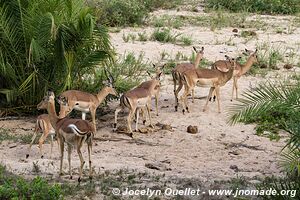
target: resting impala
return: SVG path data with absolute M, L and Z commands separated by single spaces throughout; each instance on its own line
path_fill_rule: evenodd
M 233 74 L 233 84 L 231 101 L 233 100 L 234 96 L 234 89 L 236 92 L 236 99 L 238 99 L 238 79 L 249 71 L 253 64 L 257 63 L 258 62 L 257 57 L 257 50 L 253 51 L 246 49 L 245 50 L 244 54 L 249 56 L 246 63 L 243 65 L 239 63 L 236 60 L 236 67 Z M 212 69 L 217 69 L 224 72 L 228 71 L 229 61 L 217 61 L 212 67 Z M 215 100 L 215 95 L 214 98 Z
M 81 150 L 82 145 L 86 140 L 88 147 L 89 171 L 89 177 L 92 178 L 91 154 L 92 146 L 92 142 L 94 135 L 95 131 L 93 124 L 85 120 L 79 119 L 71 119 L 66 117 L 61 119 L 58 117 L 55 108 L 55 97 L 53 92 L 48 92 L 46 97 L 45 95 L 43 101 L 47 102 L 48 106 L 47 105 L 47 109 L 49 116 L 50 122 L 54 129 L 57 135 L 58 141 L 60 148 L 60 175 L 62 175 L 62 169 L 64 153 L 64 143 L 66 142 L 68 146 L 68 154 L 69 170 L 70 178 L 72 179 L 71 161 L 71 157 L 72 147 L 75 146 L 80 159 L 80 163 L 78 183 L 81 181 L 83 166 L 85 162 L 82 155 Z M 67 105 L 67 103 L 64 104 Z
M 172 70 L 172 74 L 174 86 L 175 104 L 175 111 L 177 111 L 178 107 L 178 95 L 181 90 L 183 86 L 182 80 L 181 77 L 182 73 L 188 70 L 192 69 L 197 68 L 199 64 L 203 57 L 204 53 L 204 47 L 202 47 L 200 51 L 196 51 L 198 50 L 194 47 L 193 48 L 196 53 L 196 57 L 195 61 L 192 65 L 192 63 L 183 63 L 179 64 Z M 194 90 L 192 90 L 192 101 L 194 104 Z M 176 86 L 178 83 L 178 88 L 176 88 Z
M 129 109 L 129 114 L 127 118 L 127 125 L 129 132 L 130 136 L 133 137 L 133 134 L 131 126 L 132 119 L 134 116 L 136 111 L 136 125 L 135 129 L 137 132 L 138 128 L 139 110 L 145 108 L 147 109 L 148 116 L 150 121 L 150 126 L 153 126 L 152 123 L 150 110 L 150 106 L 151 98 L 159 89 L 160 85 L 160 77 L 162 73 L 158 73 L 160 74 L 157 74 L 156 78 L 151 80 L 152 81 L 147 81 L 141 84 L 135 88 L 123 94 L 120 99 L 120 106 L 116 109 L 115 114 L 115 118 L 114 129 L 118 128 L 117 127 L 117 117 L 119 112 L 124 109 L 127 108 Z
M 117 93 L 113 86 L 113 78 L 110 76 L 107 82 L 105 82 L 106 86 L 96 95 L 91 94 L 86 92 L 75 90 L 69 90 L 62 93 L 59 97 L 59 99 L 64 98 L 68 99 L 68 104 L 70 112 L 74 109 L 82 112 L 82 118 L 84 121 L 86 117 L 86 113 L 91 113 L 92 121 L 96 130 L 96 122 L 95 118 L 96 114 L 96 110 L 106 97 L 108 94 L 117 95 Z
M 236 65 L 235 64 L 234 59 L 231 58 L 229 59 L 232 64 L 228 72 L 222 72 L 216 69 L 198 69 L 200 68 L 193 69 L 186 71 L 182 74 L 182 80 L 184 84 L 185 89 L 184 93 L 181 97 L 183 108 L 182 112 L 185 113 L 185 108 L 189 113 L 189 109 L 187 103 L 187 97 L 194 88 L 197 85 L 201 87 L 210 87 L 209 95 L 208 96 L 203 111 L 207 110 L 207 106 L 209 98 L 214 90 L 216 91 L 217 100 L 218 104 L 218 111 L 220 114 L 220 98 L 219 93 L 220 87 L 224 85 L 231 79 Z
M 42 134 L 39 140 L 39 149 L 41 157 L 42 158 L 44 157 L 42 147 L 44 142 L 48 136 L 49 135 L 51 136 L 50 145 L 51 143 L 50 157 L 52 157 L 53 144 L 53 140 L 55 135 L 55 131 L 50 122 L 49 115 L 47 114 L 43 114 L 38 116 L 36 121 L 34 134 L 32 138 L 31 142 L 28 149 L 28 153 L 26 154 L 26 158 L 28 158 L 32 146 L 39 132 L 42 132 Z M 59 118 L 62 118 L 66 116 L 66 113 L 68 113 L 68 106 L 62 106 L 61 109 Z M 43 109 L 47 109 L 47 104 L 46 102 L 42 100 L 37 106 L 37 108 L 38 110 Z

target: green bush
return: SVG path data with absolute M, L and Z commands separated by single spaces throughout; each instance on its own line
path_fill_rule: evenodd
M 97 68 L 103 65 L 104 61 L 111 59 L 112 51 L 107 31 L 105 27 L 97 25 L 91 9 L 85 5 L 85 0 L 68 1 L 62 0 L 51 1 L 45 0 L 34 0 L 21 3 L 17 0 L 6 1 L 0 0 L 0 11 L 1 15 L 0 26 L 1 41 L 0 46 L 0 107 L 12 109 L 15 107 L 18 109 L 35 110 L 35 106 L 41 99 L 49 88 L 59 93 L 67 89 L 86 89 L 81 87 L 85 82 L 84 76 L 89 76 Z
M 144 24 L 145 20 L 148 16 L 149 12 L 150 12 L 158 8 L 173 8 L 177 6 L 183 0 L 172 0 L 168 1 L 162 0 L 94 0 L 94 5 L 97 15 L 99 19 L 99 22 L 104 23 L 109 26 L 126 26 L 139 25 Z
M 152 35 L 152 39 L 157 41 L 167 43 L 167 42 L 174 43 L 176 42 L 178 36 L 182 35 L 180 34 L 172 34 L 170 29 L 166 28 L 160 28 L 162 29 L 157 28 L 159 29 L 155 29 Z
M 22 199 L 43 200 L 51 200 L 51 199 L 55 200 L 63 198 L 63 192 L 61 188 L 58 184 L 51 185 L 44 179 L 40 177 L 37 177 L 30 181 L 28 181 L 22 178 L 12 174 L 5 169 L 1 164 L 0 167 L 0 200 L 18 199 Z
M 206 0 L 206 6 L 209 8 L 217 9 L 221 8 L 222 9 L 226 9 L 235 12 L 239 12 L 243 11 L 250 12 L 255 12 L 265 14 L 292 14 L 299 13 L 300 11 L 300 5 L 299 0 L 234 0 L 230 1 L 226 0 Z

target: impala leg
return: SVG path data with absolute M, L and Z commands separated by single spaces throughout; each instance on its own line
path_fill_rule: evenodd
M 149 119 L 150 123 L 150 125 L 153 129 L 154 127 L 152 123 L 151 116 L 150 107 L 148 103 L 146 106 L 146 107 Z
M 236 95 L 236 99 L 238 99 L 238 78 L 236 78 L 235 83 Z
M 88 141 L 88 152 L 89 166 L 89 178 L 92 179 L 92 164 L 91 157 L 92 143 L 92 138 L 89 138 Z M 92 137 L 91 135 L 90 137 Z
M 179 99 L 178 101 L 178 95 L 181 90 L 183 86 L 183 85 L 182 81 L 179 81 L 179 85 L 175 92 L 175 101 L 176 99 L 175 106 L 175 111 L 179 110 L 178 109 L 178 107 L 179 101 L 178 103 Z
M 236 77 L 233 77 L 233 81 L 232 94 L 231 101 L 233 101 L 234 93 L 235 87 L 236 83 L 235 85 L 236 81 Z
M 122 110 L 121 107 L 118 107 L 115 111 L 115 121 L 113 125 L 113 131 L 116 131 L 117 127 L 117 119 L 118 113 Z
M 134 116 L 136 109 L 136 107 L 133 107 L 130 111 L 128 116 L 127 119 L 127 123 L 130 136 L 134 135 L 133 134 L 133 132 L 131 126 L 132 117 Z
M 173 72 L 172 74 L 173 78 L 174 90 L 173 90 L 175 98 L 175 105 L 176 103 L 177 102 L 178 102 L 177 96 L 176 93 L 176 89 L 177 83 L 176 76 Z M 176 109 L 176 105 L 175 106 L 175 111 Z
M 138 131 L 138 127 L 139 115 L 140 108 L 137 108 L 136 113 L 136 122 L 135 131 L 137 132 Z
M 54 136 L 55 135 L 51 134 L 51 138 L 50 142 L 51 146 L 50 154 L 50 158 L 52 158 L 53 148 L 53 144 Z
M 92 119 L 92 122 L 94 126 L 95 131 L 96 129 L 96 118 L 95 120 L 96 114 L 96 109 L 94 108 L 93 107 L 90 111 Z
M 40 137 L 39 142 L 39 147 L 41 158 L 43 158 L 44 157 L 42 148 L 43 146 L 44 141 L 45 141 L 48 136 L 49 133 L 48 132 L 44 132 L 44 134 Z
M 82 175 L 83 165 L 84 167 L 84 161 L 81 150 L 80 151 L 80 146 L 77 146 L 77 152 L 79 156 L 80 160 L 81 165 L 80 163 L 79 175 L 78 182 L 80 183 Z
M 60 170 L 59 175 L 61 176 L 63 174 L 62 171 L 63 162 L 64 152 L 64 139 L 60 136 L 58 136 L 60 148 Z
M 140 109 L 143 120 L 143 125 L 145 125 L 146 121 L 146 115 L 143 107 L 140 108 Z
M 192 89 L 192 103 L 194 103 L 195 95 L 195 91 L 196 90 Z
M 84 112 L 82 112 L 82 119 L 85 120 L 86 118 L 86 113 Z
M 188 113 L 189 111 L 189 109 L 187 103 L 187 98 L 193 88 L 188 87 L 185 83 L 184 87 L 185 86 L 184 94 L 182 95 L 180 99 L 181 99 L 183 110 L 182 109 L 183 114 L 185 114 L 185 110 L 187 110 Z
M 219 86 L 215 88 L 217 100 L 218 108 L 218 113 L 221 113 L 220 104 L 220 87 Z
M 72 147 L 69 143 L 67 146 L 68 146 L 68 157 L 69 171 L 70 179 L 72 179 L 72 174 L 71 161 L 71 157 Z
M 204 113 L 207 109 L 208 103 L 209 102 L 209 98 L 212 94 L 215 89 L 214 87 L 211 87 L 209 91 L 209 93 L 207 97 L 205 106 L 204 106 L 203 111 Z
M 35 130 L 34 134 L 31 140 L 31 142 L 28 149 L 28 154 L 26 154 L 26 158 L 30 157 L 29 156 L 29 154 L 31 150 L 31 148 L 36 138 L 37 134 L 37 130 Z
M 155 96 L 156 112 L 156 115 L 159 116 L 158 109 L 158 102 L 159 96 L 159 92 L 157 92 L 157 94 Z

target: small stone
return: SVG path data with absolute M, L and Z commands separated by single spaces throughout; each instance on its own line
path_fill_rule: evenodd
M 238 33 L 238 28 L 237 30 L 236 28 L 232 30 L 232 32 L 237 33 Z
M 282 67 L 285 69 L 292 69 L 293 67 L 294 66 L 290 64 L 286 64 Z
M 231 169 L 235 171 L 236 172 L 240 171 L 238 170 L 240 169 L 236 166 L 238 165 L 231 165 L 230 168 Z
M 193 134 L 199 133 L 198 132 L 198 127 L 196 126 L 189 125 L 187 128 L 187 132 Z

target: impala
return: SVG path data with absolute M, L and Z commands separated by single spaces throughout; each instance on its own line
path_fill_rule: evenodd
M 184 72 L 191 69 L 197 68 L 199 64 L 203 57 L 204 53 L 204 48 L 203 46 L 199 52 L 194 46 L 193 48 L 196 53 L 196 58 L 194 63 L 183 63 L 179 64 L 172 70 L 172 74 L 174 86 L 175 104 L 175 111 L 177 111 L 178 107 L 178 95 L 182 88 L 183 87 L 182 78 L 181 79 L 183 72 Z M 194 90 L 192 90 L 192 102 L 194 102 Z M 178 83 L 178 88 L 176 88 L 176 87 Z
M 156 75 L 155 79 L 153 79 L 149 81 L 144 82 L 135 88 L 123 94 L 120 99 L 120 106 L 116 109 L 115 114 L 115 116 L 114 131 L 117 127 L 117 117 L 119 112 L 124 109 L 127 108 L 129 109 L 129 113 L 127 119 L 127 125 L 129 132 L 130 136 L 133 137 L 133 134 L 131 126 L 132 119 L 136 112 L 136 125 L 135 130 L 137 131 L 138 130 L 138 126 L 139 114 L 140 109 L 146 108 L 147 112 L 150 122 L 150 126 L 152 126 L 153 127 L 151 118 L 150 107 L 151 98 L 153 95 L 158 93 L 160 85 L 160 77 L 162 73 L 161 72 Z
M 82 112 L 82 118 L 84 121 L 86 117 L 86 113 L 91 113 L 92 121 L 94 125 L 94 126 L 96 130 L 96 119 L 95 121 L 96 114 L 96 110 L 106 97 L 108 94 L 117 95 L 117 93 L 113 86 L 113 79 L 111 75 L 106 83 L 105 81 L 106 86 L 96 95 L 91 94 L 86 92 L 75 90 L 69 90 L 62 93 L 59 97 L 59 99 L 64 98 L 66 98 L 68 101 L 69 110 L 70 112 L 74 109 Z M 60 107 L 62 108 L 62 104 Z M 60 104 L 60 99 L 59 102 Z
M 55 108 L 55 97 L 53 92 L 48 92 L 46 96 L 44 97 L 43 101 L 47 103 L 47 109 L 49 116 L 50 122 L 55 131 L 57 135 L 58 141 L 60 148 L 60 175 L 62 175 L 62 169 L 64 153 L 64 143 L 66 142 L 68 147 L 68 151 L 69 173 L 71 180 L 72 178 L 71 161 L 71 157 L 72 147 L 75 146 L 80 159 L 80 163 L 78 183 L 81 181 L 83 166 L 85 162 L 82 155 L 81 150 L 82 145 L 86 140 L 88 147 L 89 173 L 89 177 L 92 178 L 91 152 L 92 148 L 92 142 L 94 135 L 95 131 L 93 124 L 85 120 L 79 119 L 71 119 L 66 117 L 61 119 L 58 117 Z M 64 105 L 67 105 L 66 101 Z
M 42 132 L 42 134 L 39 140 L 38 144 L 41 157 L 42 158 L 44 157 L 43 153 L 43 149 L 42 147 L 45 140 L 46 140 L 49 134 L 51 138 L 50 143 L 51 144 L 50 157 L 52 157 L 53 144 L 53 140 L 55 135 L 55 131 L 50 122 L 49 115 L 47 114 L 42 114 L 37 117 L 37 118 L 35 126 L 34 134 L 31 140 L 31 142 L 28 149 L 28 153 L 26 154 L 26 158 L 28 158 L 32 146 L 36 138 L 38 133 Z M 66 116 L 66 113 L 68 113 L 68 106 L 62 106 L 61 109 L 59 118 L 62 118 Z M 43 109 L 47 109 L 47 104 L 46 102 L 42 100 L 37 106 L 38 111 L 39 110 Z
M 257 55 L 257 50 L 253 51 L 246 49 L 245 50 L 244 54 L 249 56 L 246 63 L 243 65 L 239 63 L 236 60 L 236 67 L 233 73 L 233 84 L 231 101 L 233 100 L 234 96 L 234 89 L 236 92 L 236 99 L 238 99 L 238 79 L 249 71 L 253 64 L 257 63 L 258 62 Z M 217 69 L 224 72 L 228 71 L 229 61 L 217 61 L 212 67 L 212 69 Z M 214 98 L 215 100 L 215 95 Z
M 201 87 L 210 87 L 209 95 L 208 96 L 203 111 L 207 110 L 207 106 L 209 98 L 214 90 L 216 91 L 217 100 L 218 104 L 218 111 L 220 114 L 220 98 L 219 93 L 220 87 L 224 85 L 231 79 L 236 65 L 235 64 L 234 59 L 231 58 L 229 59 L 232 64 L 228 72 L 222 72 L 216 69 L 197 69 L 199 68 L 189 70 L 184 72 L 182 75 L 182 80 L 184 84 L 185 89 L 184 93 L 181 97 L 183 108 L 182 112 L 185 113 L 186 109 L 189 113 L 189 109 L 187 103 L 187 97 L 190 93 L 195 87 L 197 85 Z

